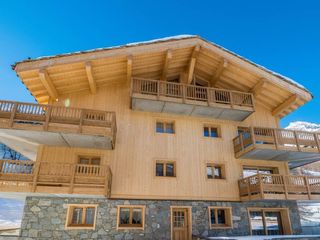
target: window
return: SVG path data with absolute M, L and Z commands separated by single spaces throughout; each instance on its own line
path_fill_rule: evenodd
M 209 207 L 209 218 L 210 228 L 231 228 L 232 226 L 232 217 L 231 208 L 227 207 L 228 208 L 214 207 Z
M 259 173 L 262 174 L 278 174 L 278 168 L 267 167 L 253 166 L 243 166 L 243 178 L 255 175 Z
M 272 209 L 264 208 L 262 209 L 249 209 L 249 213 L 251 228 L 251 234 L 254 235 L 273 235 L 292 234 L 289 222 L 289 218 L 288 211 L 287 209 Z
M 96 212 L 97 206 L 95 205 L 69 205 L 68 208 L 67 219 L 66 224 L 66 228 L 73 228 L 90 229 L 94 229 L 95 227 Z
M 219 127 L 215 126 L 204 126 L 203 129 L 203 136 L 205 137 L 216 138 L 220 138 L 221 136 L 221 132 Z
M 132 228 L 139 229 L 143 229 L 144 227 L 144 217 L 145 207 L 143 206 L 138 206 L 124 205 L 122 206 L 118 206 L 118 216 L 117 225 L 118 229 Z
M 167 122 L 157 121 L 156 124 L 156 132 L 159 133 L 166 133 L 173 134 L 175 133 L 174 128 L 174 122 Z
M 174 177 L 176 176 L 176 166 L 175 162 L 169 161 L 156 161 L 156 176 Z
M 207 178 L 210 179 L 225 179 L 225 170 L 224 165 L 213 164 L 209 163 L 206 167 L 207 173 Z
M 100 165 L 101 159 L 100 157 L 84 156 L 79 156 L 79 164 L 95 165 Z

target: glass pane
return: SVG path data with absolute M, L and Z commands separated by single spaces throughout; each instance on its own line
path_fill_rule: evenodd
M 79 161 L 80 164 L 89 164 L 89 159 L 87 158 L 80 158 Z
M 273 170 L 271 169 L 259 169 L 259 171 L 258 172 L 262 174 L 273 174 Z
M 156 125 L 156 132 L 161 133 L 165 132 L 164 131 L 164 123 L 160 122 L 157 122 Z
M 222 209 L 219 209 L 217 210 L 218 224 L 226 224 L 226 220 L 225 216 L 226 218 L 225 213 L 226 211 Z
M 167 163 L 166 166 L 166 176 L 170 176 L 173 177 L 174 175 L 174 164 L 172 163 Z
M 120 225 L 123 225 L 131 223 L 129 222 L 130 218 L 130 209 L 128 208 L 120 208 Z
M 211 166 L 207 166 L 207 178 L 212 179 L 213 179 L 213 170 Z
M 208 127 L 204 127 L 203 132 L 204 137 L 209 137 L 209 128 Z
M 221 167 L 216 166 L 215 168 L 214 166 L 214 178 L 221 179 L 222 177 L 222 171 Z
M 83 209 L 81 208 L 74 208 L 73 210 L 72 219 L 71 223 L 75 225 L 79 225 L 82 224 L 82 213 Z
M 161 163 L 156 163 L 156 176 L 164 176 L 164 166 L 163 165 L 165 164 Z
M 85 224 L 88 225 L 93 225 L 94 221 L 95 212 L 95 208 L 91 207 L 90 207 L 86 209 Z
M 281 217 L 280 212 L 265 212 L 265 218 L 267 233 L 269 235 L 280 235 L 282 234 Z
M 91 164 L 94 165 L 100 165 L 100 158 L 94 158 L 91 160 Z
M 173 212 L 173 224 L 175 228 L 180 228 L 185 226 L 185 214 L 183 210 L 179 211 L 181 210 L 177 210 Z
M 211 135 L 210 136 L 214 138 L 217 138 L 218 136 L 218 129 L 216 128 L 211 128 Z
M 174 124 L 172 123 L 167 123 L 166 126 L 166 133 L 174 133 Z
M 244 168 L 243 171 L 243 176 L 244 178 L 247 177 L 257 174 L 257 169 L 249 168 Z
M 263 224 L 262 213 L 261 211 L 250 211 L 250 217 L 251 223 L 252 235 L 265 235 L 264 226 Z
M 211 225 L 212 225 L 216 224 L 215 217 L 215 209 L 210 209 L 210 215 L 211 219 L 210 217 Z
M 142 225 L 142 209 L 135 208 L 137 209 L 132 209 L 132 224 L 141 225 Z

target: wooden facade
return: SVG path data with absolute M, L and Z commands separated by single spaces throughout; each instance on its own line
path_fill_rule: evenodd
M 287 159 L 279 159 L 257 160 L 253 157 L 244 159 L 238 158 L 246 148 L 246 143 L 234 143 L 239 129 L 257 126 L 268 129 L 278 129 L 279 119 L 311 99 L 311 94 L 302 87 L 235 55 L 197 37 L 189 37 L 184 39 L 171 40 L 145 44 L 73 54 L 22 62 L 15 65 L 15 70 L 39 103 L 51 103 L 50 109 L 61 109 L 65 112 L 81 108 L 74 124 L 63 121 L 63 123 L 73 125 L 79 135 L 101 135 L 109 137 L 112 147 L 95 149 L 89 146 L 59 146 L 45 143 L 37 145 L 37 155 L 35 163 L 28 162 L 24 163 L 33 170 L 28 174 L 0 173 L 0 181 L 23 182 L 30 186 L 30 191 L 62 193 L 89 193 L 124 199 L 167 199 L 233 201 L 243 200 L 242 189 L 237 184 L 243 173 L 243 166 L 259 166 L 277 168 L 280 175 L 288 175 L 289 171 Z M 7 111 L 0 107 L 1 128 L 0 137 L 14 146 L 7 135 L 14 135 L 23 140 L 23 136 L 17 135 L 22 129 L 31 133 L 33 127 L 20 122 L 26 120 L 24 115 L 11 109 Z M 31 121 L 41 122 L 37 126 L 39 132 L 53 132 L 54 116 L 43 110 L 48 105 L 38 105 L 35 109 L 41 109 L 41 114 Z M 175 177 L 157 177 L 155 173 L 156 161 L 167 161 L 175 163 Z M 207 179 L 207 164 L 218 164 L 223 166 L 225 179 Z M 101 161 L 99 166 L 82 166 L 78 161 L 80 155 L 99 156 Z M 160 133 L 156 131 L 158 121 L 168 121 L 174 125 L 174 133 Z M 204 126 L 216 126 L 219 130 L 219 137 L 204 137 Z M 85 132 L 88 127 L 97 127 L 97 132 Z M 77 169 L 86 168 L 81 176 Z M 10 189 L 2 184 L 1 191 Z M 17 187 L 11 187 L 15 190 L 25 191 Z M 199 86 L 206 81 L 207 87 Z M 12 130 L 1 135 L 1 131 Z M 28 110 L 28 117 L 33 113 Z M 305 143 L 299 142 L 296 147 Z M 17 102 L 12 106 L 20 106 Z M 65 130 L 57 129 L 59 133 Z M 280 144 L 280 140 L 274 139 Z

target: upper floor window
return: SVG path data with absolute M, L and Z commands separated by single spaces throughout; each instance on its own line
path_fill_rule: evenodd
M 69 205 L 68 207 L 68 211 L 66 223 L 66 228 L 77 228 L 94 229 L 95 227 L 95 223 L 97 206 L 95 205 Z
M 167 133 L 171 134 L 175 133 L 174 124 L 174 122 L 173 121 L 169 122 L 163 121 L 157 121 L 156 124 L 156 132 L 159 133 Z
M 256 166 L 243 166 L 243 177 L 247 177 L 258 174 L 277 174 L 279 173 L 278 168 L 274 167 L 270 167 Z
M 203 136 L 206 137 L 217 138 L 221 137 L 221 132 L 220 127 L 216 126 L 211 126 L 205 125 L 203 128 Z
M 171 177 L 175 177 L 176 175 L 176 166 L 175 162 L 171 161 L 156 161 L 156 176 L 162 176 Z
M 118 218 L 117 223 L 118 229 L 132 228 L 139 229 L 143 229 L 144 227 L 144 217 L 145 207 L 143 206 L 138 206 L 124 205 L 122 206 L 118 206 Z
M 210 179 L 225 179 L 225 172 L 224 165 L 218 164 L 213 164 L 209 163 L 208 165 L 207 163 L 207 178 Z
M 100 165 L 101 159 L 100 157 L 84 156 L 79 156 L 79 164 L 97 165 Z
M 210 228 L 231 228 L 232 226 L 232 217 L 231 208 L 229 207 L 209 207 L 209 218 Z

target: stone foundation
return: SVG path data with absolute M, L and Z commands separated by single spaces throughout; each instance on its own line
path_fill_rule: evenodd
M 168 201 L 136 200 L 113 200 L 102 198 L 48 197 L 33 196 L 27 197 L 24 212 L 21 229 L 21 238 L 26 239 L 127 239 L 170 239 L 171 230 L 170 221 L 170 206 L 192 206 L 192 231 L 193 235 L 206 237 L 209 236 L 231 236 L 250 235 L 250 231 L 247 207 L 271 207 L 269 208 L 282 207 L 289 208 L 290 217 L 293 234 L 299 234 L 301 231 L 300 219 L 296 202 L 294 201 L 270 201 L 248 202 L 220 202 L 198 201 Z M 65 224 L 68 204 L 98 204 L 96 223 L 96 230 L 65 230 Z M 116 230 L 117 218 L 117 205 L 125 205 L 145 205 L 145 226 L 144 230 Z M 208 206 L 219 206 L 232 207 L 233 229 L 209 229 Z

